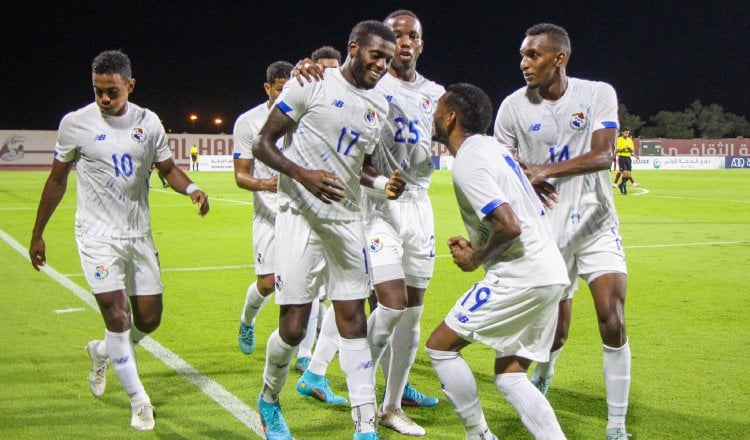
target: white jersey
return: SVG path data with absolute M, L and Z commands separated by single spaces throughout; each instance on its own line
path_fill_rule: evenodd
M 505 98 L 501 105 L 495 122 L 494 135 L 502 144 L 507 145 L 523 160 L 533 164 L 542 164 L 572 159 L 591 151 L 592 132 L 605 128 L 618 128 L 618 109 L 616 93 L 609 84 L 568 77 L 568 87 L 564 95 L 554 103 L 542 99 L 536 91 L 529 91 L 524 87 Z M 560 247 L 565 247 L 582 234 L 587 236 L 596 231 L 617 227 L 618 221 L 612 197 L 608 168 L 600 171 L 581 175 L 548 179 L 560 191 L 559 201 L 551 213 L 553 220 L 553 231 Z
M 365 154 L 371 154 L 377 143 L 388 109 L 388 103 L 382 95 L 372 90 L 359 89 L 347 82 L 337 68 L 328 72 L 323 80 L 301 86 L 295 81 L 288 81 L 277 101 L 277 107 L 298 124 L 284 151 L 286 157 L 304 168 L 326 170 L 341 177 L 338 183 L 345 187 L 344 196 L 341 201 L 328 204 L 322 202 L 295 180 L 285 175 L 280 175 L 278 199 L 280 207 L 288 206 L 302 212 L 309 212 L 317 217 L 333 220 L 350 220 L 361 219 L 360 202 L 361 192 L 360 177 Z
M 445 93 L 444 87 L 427 79 L 416 72 L 416 79 L 412 81 L 403 81 L 390 74 L 385 75 L 376 85 L 375 90 L 385 96 L 389 104 L 389 111 L 387 121 L 383 128 L 380 141 L 372 157 L 372 163 L 383 176 L 390 176 L 394 170 L 400 169 L 402 177 L 406 182 L 405 193 L 425 191 L 429 188 L 431 175 L 435 168 L 432 159 L 432 132 L 434 113 L 438 99 Z M 375 195 L 384 198 L 384 192 L 366 190 L 368 195 Z
M 466 139 L 456 155 L 452 170 L 455 194 L 470 240 L 475 248 L 485 243 L 490 236 L 492 225 L 484 219 L 497 208 L 507 203 L 518 217 L 521 227 L 521 235 L 515 239 L 507 251 L 496 260 L 485 263 L 486 282 L 515 287 L 531 287 L 558 284 L 568 285 L 567 271 L 561 255 L 551 236 L 543 208 L 530 183 L 512 156 L 509 150 L 490 137 L 481 135 L 474 135 Z
M 133 238 L 151 235 L 148 180 L 152 163 L 167 160 L 172 156 L 163 127 L 157 115 L 132 103 L 128 103 L 126 113 L 120 117 L 103 114 L 95 102 L 76 111 L 69 113 L 61 120 L 55 152 L 56 159 L 62 162 L 76 161 L 78 178 L 77 189 L 76 235 L 103 238 Z
M 235 123 L 233 132 L 234 144 L 233 159 L 254 159 L 252 147 L 257 138 L 258 134 L 265 123 L 271 110 L 266 101 L 239 116 Z M 253 191 L 253 198 L 255 216 L 273 221 L 278 210 L 276 193 L 268 191 Z M 253 177 L 260 179 L 269 179 L 278 174 L 277 172 L 260 161 L 255 159 Z

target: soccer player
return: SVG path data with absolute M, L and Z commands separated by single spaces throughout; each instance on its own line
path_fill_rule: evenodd
M 603 347 L 603 370 L 607 395 L 608 415 L 606 434 L 608 440 L 625 440 L 627 436 L 625 426 L 630 380 L 631 353 L 626 332 L 624 309 L 627 279 L 627 270 L 609 178 L 609 166 L 612 161 L 618 120 L 616 92 L 609 84 L 568 77 L 565 70 L 571 53 L 570 37 L 562 27 L 542 22 L 529 28 L 520 48 L 521 61 L 520 66 L 527 85 L 505 98 L 497 114 L 494 135 L 502 144 L 510 146 L 522 161 L 532 184 L 539 184 L 548 180 L 557 187 L 559 202 L 551 212 L 553 234 L 567 265 L 570 284 L 561 302 L 556 335 L 549 362 L 538 363 L 531 380 L 546 394 L 554 373 L 554 366 L 569 331 L 573 295 L 577 287 L 578 275 L 589 285 L 597 315 Z
M 341 63 L 341 53 L 336 49 L 330 46 L 323 46 L 313 51 L 310 58 L 324 69 L 333 68 L 338 68 Z
M 235 149 L 233 157 L 235 183 L 239 187 L 253 192 L 253 247 L 257 280 L 248 287 L 240 319 L 238 342 L 241 351 L 245 354 L 253 353 L 255 345 L 254 329 L 255 319 L 266 300 L 274 290 L 274 248 L 273 244 L 275 219 L 277 210 L 276 201 L 276 189 L 278 181 L 278 173 L 261 162 L 253 159 L 252 146 L 258 135 L 284 85 L 289 79 L 293 66 L 285 61 L 277 61 L 268 66 L 266 72 L 266 81 L 263 86 L 268 99 L 255 107 L 239 116 L 235 123 L 233 132 Z
M 139 378 L 133 345 L 157 328 L 161 321 L 163 287 L 160 277 L 158 254 L 152 239 L 148 198 L 148 177 L 153 162 L 176 192 L 189 195 L 193 203 L 199 205 L 199 215 L 205 215 L 209 211 L 208 197 L 174 163 L 164 129 L 157 114 L 127 101 L 135 86 L 129 57 L 121 51 L 105 51 L 95 57 L 92 64 L 92 77 L 95 102 L 67 115 L 61 120 L 52 168 L 41 196 L 29 250 L 32 265 L 37 270 L 46 263 L 46 247 L 43 235 L 45 227 L 65 193 L 69 173 L 75 164 L 78 177 L 75 234 L 83 272 L 99 306 L 106 327 L 104 340 L 91 341 L 86 347 L 93 366 L 88 381 L 92 394 L 99 398 L 105 391 L 107 366 L 110 360 L 123 387 L 130 398 L 132 411 L 131 426 L 138 430 L 150 430 L 154 428 L 153 406 Z
M 199 169 L 199 154 L 198 147 L 194 144 L 192 144 L 190 150 L 190 156 L 191 170 L 196 171 L 200 170 Z
M 635 156 L 635 149 L 633 140 L 630 134 L 630 129 L 625 127 L 621 130 L 621 134 L 616 141 L 616 150 L 619 169 L 614 180 L 613 187 L 618 187 L 622 194 L 627 194 L 627 189 L 626 184 L 628 179 L 631 181 L 634 188 L 638 188 L 638 183 L 632 178 L 632 161 L 631 156 Z M 623 177 L 622 181 L 618 186 L 618 181 L 622 175 Z
M 279 212 L 276 221 L 275 243 L 277 255 L 282 251 L 286 257 L 275 260 L 276 300 L 280 307 L 279 327 L 268 339 L 263 389 L 258 398 L 258 406 L 267 439 L 290 439 L 291 435 L 281 412 L 279 396 L 288 375 L 288 367 L 299 343 L 305 335 L 312 302 L 317 300 L 318 282 L 325 281 L 326 291 L 333 304 L 340 340 L 339 350 L 341 367 L 347 378 L 355 440 L 378 438 L 372 364 L 363 303 L 369 295 L 368 264 L 362 212 L 360 206 L 361 179 L 396 198 L 403 190 L 403 180 L 396 176 L 364 176 L 372 167 L 362 167 L 377 143 L 388 109 L 387 100 L 372 89 L 386 72 L 394 55 L 395 39 L 389 28 L 375 21 L 365 21 L 356 25 L 350 34 L 346 61 L 340 69 L 331 69 L 324 80 L 304 87 L 295 82 L 288 82 L 260 133 L 260 140 L 252 147 L 255 157 L 280 172 L 278 191 Z M 282 153 L 275 144 L 279 137 L 293 133 Z
M 300 344 L 294 368 L 301 373 L 305 372 L 309 366 L 312 356 L 312 352 L 315 341 L 322 325 L 322 322 L 327 310 L 326 303 L 327 297 L 323 288 L 321 289 L 317 308 L 313 305 L 305 337 Z M 322 46 L 314 51 L 311 55 L 312 61 L 324 69 L 338 68 L 341 63 L 341 52 L 330 46 Z M 332 321 L 334 332 L 335 330 L 335 321 Z M 345 399 L 342 398 L 341 404 L 346 403 Z M 336 342 L 338 339 L 338 335 L 336 335 Z
M 479 402 L 476 381 L 467 362 L 460 356 L 460 351 L 472 342 L 480 342 L 495 350 L 495 385 L 517 412 L 526 427 L 536 439 L 565 439 L 564 435 L 549 403 L 541 392 L 531 384 L 525 373 L 531 361 L 547 361 L 552 342 L 560 297 L 568 283 L 564 262 L 551 236 L 545 212 L 530 183 L 508 149 L 492 138 L 484 135 L 492 120 L 492 105 L 486 94 L 475 86 L 461 83 L 451 85 L 439 101 L 435 117 L 435 139 L 445 144 L 455 158 L 452 173 L 456 197 L 469 238 L 451 237 L 448 242 L 455 264 L 465 271 L 473 271 L 482 266 L 485 271 L 484 279 L 476 283 L 459 298 L 442 323 L 433 331 L 426 344 L 426 350 L 447 397 L 464 426 L 467 440 L 488 440 L 497 438 L 490 432 Z
M 364 205 L 373 279 L 378 302 L 368 320 L 368 334 L 374 362 L 381 361 L 386 383 L 386 392 L 379 413 L 380 424 L 404 434 L 424 436 L 426 431 L 403 412 L 402 405 L 431 407 L 437 405 L 438 399 L 423 394 L 407 384 L 408 375 L 415 358 L 420 336 L 420 324 L 425 291 L 432 275 L 434 264 L 434 223 L 431 203 L 427 193 L 434 168 L 431 151 L 431 135 L 434 106 L 444 91 L 443 87 L 427 79 L 416 71 L 417 61 L 423 50 L 422 24 L 412 11 L 397 10 L 387 16 L 383 23 L 391 28 L 397 40 L 396 56 L 387 74 L 374 89 L 387 98 L 390 106 L 388 118 L 377 149 L 372 156 L 372 165 L 384 176 L 398 171 L 406 181 L 406 188 L 399 200 L 389 200 L 380 192 L 365 188 Z M 335 349 L 328 348 L 330 326 L 324 321 L 319 342 L 310 367 L 300 380 L 298 388 L 301 393 L 315 396 L 323 395 L 330 404 L 340 402 L 340 398 L 327 388 L 321 393 L 311 394 L 306 382 L 320 382 Z

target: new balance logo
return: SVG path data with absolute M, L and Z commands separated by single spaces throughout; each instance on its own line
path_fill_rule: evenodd
M 373 364 L 371 360 L 370 361 L 364 362 L 358 365 L 356 369 L 357 370 L 364 370 L 372 368 Z
M 115 364 L 123 364 L 128 361 L 129 357 L 130 356 L 125 356 L 123 357 L 117 358 L 113 358 L 112 361 Z
M 100 134 L 96 136 L 96 140 L 98 141 L 102 141 L 106 139 L 106 134 Z
M 338 108 L 342 108 L 344 106 L 344 102 L 341 100 L 334 100 L 332 104 L 333 105 Z
M 533 124 L 529 127 L 529 131 L 532 132 L 539 131 L 541 128 L 541 124 Z

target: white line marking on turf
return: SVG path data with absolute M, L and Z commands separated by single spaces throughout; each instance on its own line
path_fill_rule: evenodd
M 253 202 L 249 201 L 245 201 L 215 197 L 211 197 L 209 194 L 209 201 L 214 200 L 222 201 L 232 203 L 247 205 L 253 205 Z M 183 196 L 185 195 L 172 190 L 152 189 L 151 192 L 157 192 L 167 194 Z
M 83 308 L 66 308 L 68 309 L 63 309 L 53 310 L 54 313 L 61 314 L 72 313 L 77 312 L 84 311 L 87 309 Z
M 160 269 L 162 273 L 171 272 L 178 272 L 201 271 L 214 271 L 242 269 L 252 268 L 255 266 L 252 264 L 245 265 L 221 266 L 197 267 L 171 268 Z M 68 274 L 62 274 L 63 276 L 68 277 L 80 277 L 84 275 L 83 273 L 70 273 Z
M 258 413 L 215 381 L 204 375 L 169 349 L 163 346 L 152 338 L 148 336 L 141 341 L 139 345 L 163 362 L 221 406 L 261 438 L 265 437 Z M 47 264 L 41 268 L 43 272 L 73 293 L 94 310 L 98 311 L 99 309 L 92 294 L 65 277 Z M 22 255 L 26 260 L 30 261 L 27 250 L 4 231 L 0 229 L 0 238 Z
M 727 200 L 723 199 L 703 198 L 693 197 L 671 196 L 662 196 L 652 195 L 649 197 L 658 198 L 670 199 L 685 200 L 691 200 L 712 202 L 729 203 L 737 203 L 746 204 L 750 203 L 750 200 Z
M 722 242 L 703 242 L 685 243 L 675 244 L 647 245 L 625 246 L 624 249 L 654 248 L 678 247 L 697 246 L 729 245 L 740 244 L 746 244 L 750 243 L 750 241 L 724 241 Z

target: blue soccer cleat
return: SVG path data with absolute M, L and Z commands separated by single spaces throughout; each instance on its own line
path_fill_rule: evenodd
M 348 403 L 347 399 L 341 396 L 335 395 L 329 386 L 329 381 L 324 378 L 326 377 L 311 373 L 308 369 L 297 382 L 297 390 L 300 395 L 304 397 L 312 397 L 323 402 L 333 405 L 344 405 Z
M 248 355 L 253 353 L 255 347 L 254 326 L 251 325 L 249 326 L 241 322 L 239 332 L 238 339 L 238 343 L 241 350 L 244 354 Z
M 281 412 L 281 408 L 279 403 L 274 404 L 268 403 L 264 401 L 261 393 L 258 398 L 258 408 L 266 440 L 291 440 L 293 439 Z
M 407 383 L 403 393 L 401 403 L 402 407 L 424 407 L 429 408 L 437 406 L 439 401 L 437 397 L 427 396 L 412 387 L 411 384 Z
M 378 433 L 376 432 L 371 432 L 365 433 L 355 432 L 353 438 L 353 440 L 379 440 L 380 438 Z
M 298 358 L 294 366 L 295 369 L 301 373 L 304 373 L 307 369 L 308 368 L 311 361 L 311 357 L 300 357 L 302 358 Z

